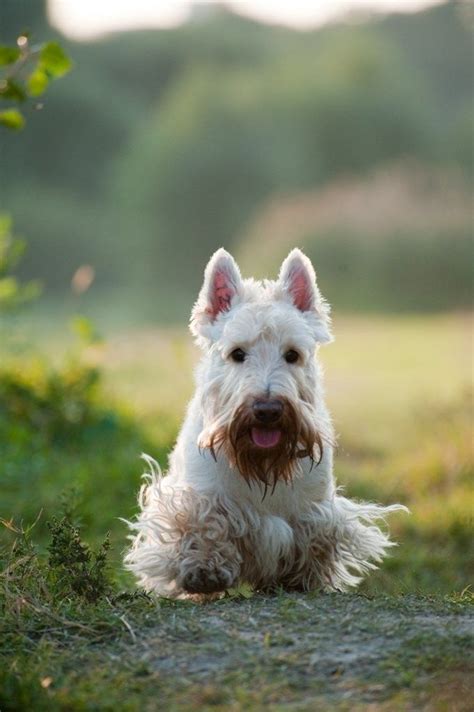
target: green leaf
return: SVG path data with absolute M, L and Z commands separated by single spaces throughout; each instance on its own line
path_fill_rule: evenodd
M 10 129 L 17 130 L 21 130 L 25 124 L 25 120 L 22 114 L 18 110 L 14 109 L 9 109 L 4 111 L 0 111 L 0 124 Z
M 26 94 L 23 88 L 20 84 L 16 82 L 11 79 L 7 79 L 0 82 L 0 97 L 3 99 L 8 99 L 19 102 L 23 102 L 26 98 Z
M 49 42 L 43 46 L 40 55 L 40 59 L 38 67 L 46 72 L 51 77 L 57 78 L 63 76 L 70 71 L 72 65 L 71 61 L 57 42 Z
M 5 46 L 1 45 L 0 48 L 0 66 L 11 64 L 17 61 L 20 56 L 20 49 L 18 48 Z
M 49 83 L 49 78 L 46 72 L 40 68 L 38 66 L 26 80 L 26 83 L 29 95 L 35 97 L 41 95 L 46 89 Z

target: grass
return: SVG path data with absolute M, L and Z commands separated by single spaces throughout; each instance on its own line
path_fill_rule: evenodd
M 370 318 L 335 316 L 336 343 L 322 349 L 320 356 L 325 368 L 328 399 L 340 440 L 335 465 L 338 480 L 350 496 L 407 504 L 413 514 L 392 517 L 391 527 L 400 546 L 379 573 L 369 579 L 368 589 L 395 593 L 401 591 L 436 591 L 446 593 L 464 588 L 471 573 L 468 542 L 474 501 L 469 483 L 472 472 L 471 427 L 471 317 L 466 314 L 453 315 Z M 33 427 L 28 430 L 20 417 L 3 422 L 3 496 L 0 505 L 0 516 L 32 523 L 43 510 L 36 530 L 40 543 L 46 534 L 45 520 L 54 513 L 59 495 L 73 487 L 81 501 L 81 518 L 88 540 L 98 542 L 110 530 L 113 560 L 118 570 L 126 532 L 118 517 L 132 517 L 141 473 L 139 454 L 145 450 L 166 467 L 167 454 L 171 448 L 193 386 L 193 367 L 200 354 L 185 331 L 147 328 L 113 330 L 102 345 L 95 343 L 83 350 L 80 359 L 59 331 L 47 331 L 38 339 L 45 361 L 17 359 L 17 378 L 32 384 L 43 399 L 47 418 L 30 413 Z M 48 428 L 58 431 L 50 412 L 73 419 L 60 439 L 52 442 Z M 51 371 L 48 360 L 68 364 L 61 384 L 46 374 Z M 103 383 L 88 385 L 83 372 L 88 363 L 89 371 L 100 368 Z M 43 429 L 38 430 L 33 418 L 40 417 Z M 83 422 L 76 419 L 86 404 Z M 36 330 L 41 328 L 41 319 L 36 318 Z M 38 402 L 27 407 L 38 410 Z
M 472 405 L 469 387 L 471 360 L 471 320 L 466 314 L 431 317 L 336 318 L 337 342 L 321 351 L 330 405 L 340 437 L 336 463 L 337 478 L 350 496 L 408 504 L 413 514 L 392 517 L 391 529 L 400 546 L 353 596 L 288 595 L 265 596 L 243 589 L 210 606 L 152 601 L 135 592 L 120 563 L 127 532 L 119 517 L 133 516 L 140 473 L 139 453 L 145 449 L 165 466 L 192 386 L 192 367 L 198 355 L 184 331 L 146 328 L 113 331 L 103 346 L 89 345 L 80 355 L 65 348 L 63 336 L 53 329 L 38 343 L 45 357 L 32 359 L 27 351 L 13 362 L 4 344 L 0 392 L 1 490 L 0 515 L 4 521 L 0 595 L 0 709 L 5 710 L 255 710 L 366 709 L 467 709 L 470 643 L 467 636 L 470 604 L 472 510 Z
M 50 541 L 48 558 L 39 555 L 31 542 L 31 532 L 17 532 L 0 579 L 2 599 L 2 649 L 0 653 L 0 705 L 2 710 L 167 710 L 198 712 L 206 710 L 349 710 L 362 702 L 376 709 L 416 709 L 422 696 L 427 709 L 468 710 L 473 678 L 468 675 L 473 656 L 469 632 L 472 619 L 472 597 L 467 593 L 455 597 L 385 596 L 297 594 L 280 593 L 272 596 L 235 591 L 210 606 L 188 602 L 152 601 L 142 594 L 120 593 L 103 564 L 78 538 L 77 531 L 68 514 L 55 524 L 56 534 Z M 454 684 L 466 692 L 457 702 L 446 696 L 446 706 L 437 706 L 439 685 Z M 65 577 L 65 552 L 70 575 Z

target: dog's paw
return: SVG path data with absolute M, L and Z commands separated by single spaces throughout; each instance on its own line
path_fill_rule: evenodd
M 187 593 L 196 594 L 209 594 L 223 591 L 232 586 L 234 581 L 230 573 L 224 570 L 211 570 L 204 567 L 196 567 L 184 575 L 182 583 L 182 587 Z

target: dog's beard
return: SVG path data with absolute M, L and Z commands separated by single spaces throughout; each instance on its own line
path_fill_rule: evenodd
M 278 422 L 267 428 L 255 420 L 251 406 L 245 403 L 237 408 L 228 424 L 212 431 L 205 445 L 216 459 L 216 453 L 222 450 L 229 461 L 249 484 L 253 481 L 259 481 L 265 485 L 265 493 L 268 486 L 274 488 L 279 479 L 289 483 L 297 469 L 299 458 L 308 457 L 319 464 L 323 454 L 323 439 L 317 428 L 306 418 L 302 417 L 290 400 L 284 400 L 283 414 Z M 279 430 L 281 434 L 275 445 L 271 447 L 259 447 L 254 441 L 250 433 L 255 429 L 273 431 Z

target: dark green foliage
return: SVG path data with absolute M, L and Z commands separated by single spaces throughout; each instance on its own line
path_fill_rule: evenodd
M 0 670 L 0 701 L 3 712 L 22 712 L 25 710 L 33 710 L 36 712 L 54 712 L 59 709 L 56 705 L 52 706 L 47 694 L 38 683 L 38 679 L 33 679 L 26 673 L 20 675 L 3 670 Z
M 8 109 L 0 111 L 0 124 L 9 129 L 15 130 L 19 130 L 23 128 L 25 123 L 24 118 L 19 110 L 15 109 Z M 11 97 L 11 91 L 10 94 Z
M 71 522 L 71 512 L 67 510 L 63 516 L 52 520 L 50 527 L 49 557 L 39 553 L 32 540 L 32 528 L 24 529 L 15 526 L 11 521 L 4 522 L 9 536 L 2 536 L 3 545 L 0 549 L 0 635 L 2 643 L 0 653 L 0 706 L 2 710 L 49 710 L 72 708 L 51 700 L 45 684 L 40 685 L 42 677 L 48 679 L 47 672 L 54 672 L 50 666 L 74 651 L 84 654 L 88 646 L 103 644 L 107 641 L 117 642 L 134 634 L 127 617 L 131 617 L 134 626 L 144 626 L 153 619 L 151 602 L 144 594 L 121 592 L 108 572 L 108 540 L 95 552 L 82 540 L 80 529 Z M 35 672 L 31 667 L 33 658 L 41 662 Z M 66 675 L 71 668 L 69 662 L 64 671 Z
M 27 369 L 0 371 L 0 426 L 8 439 L 14 440 L 21 437 L 21 432 L 31 431 L 36 441 L 63 446 L 72 446 L 89 442 L 97 437 L 106 436 L 108 432 L 116 427 L 115 414 L 95 408 L 94 398 L 98 387 L 99 375 L 97 369 L 74 363 L 62 370 L 50 369 L 46 367 L 38 372 L 28 373 Z
M 20 50 L 18 47 L 14 47 L 0 46 L 0 66 L 8 65 L 15 63 L 19 59 L 20 55 Z
M 24 114 L 15 105 L 24 103 L 30 98 L 36 98 L 42 95 L 48 87 L 50 81 L 61 77 L 70 71 L 72 64 L 59 43 L 52 41 L 39 45 L 31 45 L 29 33 L 25 33 L 17 37 L 17 47 L 0 45 L 0 102 L 6 102 L 6 107 L 0 111 L 0 124 L 7 128 L 17 130 L 23 128 L 25 121 Z
M 107 554 L 110 548 L 110 541 L 108 535 L 97 551 L 92 551 L 88 545 L 81 540 L 79 528 L 72 523 L 70 513 L 59 519 L 55 516 L 48 524 L 51 537 L 51 541 L 48 547 L 49 555 L 49 563 L 54 584 L 56 595 L 74 595 L 83 597 L 90 602 L 96 602 L 111 591 L 111 586 L 107 573 Z
M 96 541 L 100 542 L 110 529 L 113 542 L 124 539 L 124 525 L 117 520 L 120 515 L 131 516 L 134 510 L 134 494 L 139 482 L 139 456 L 142 451 L 158 454 L 146 435 L 129 417 L 110 405 L 104 406 L 100 374 L 96 369 L 76 362 L 59 368 L 51 368 L 37 363 L 32 366 L 0 371 L 0 424 L 2 496 L 0 507 L 0 516 L 7 518 L 14 516 L 32 520 L 45 508 L 47 518 L 56 512 L 58 493 L 72 486 L 78 490 L 82 498 L 81 519 L 88 526 L 93 526 Z M 39 535 L 45 535 L 44 517 L 37 526 Z M 73 540 L 73 530 L 69 529 L 69 534 Z M 121 558 L 118 550 L 114 558 Z
M 49 540 L 47 547 L 48 554 L 42 553 L 32 539 L 36 524 L 24 529 L 11 521 L 0 520 L 3 527 L 0 550 L 0 609 L 2 621 L 1 632 L 10 638 L 17 633 L 27 638 L 38 639 L 52 621 L 64 619 L 64 626 L 60 634 L 66 640 L 72 628 L 103 640 L 115 634 L 122 625 L 116 618 L 127 612 L 140 611 L 146 615 L 149 599 L 144 593 L 121 590 L 110 569 L 109 551 L 110 547 L 108 536 L 95 551 L 83 540 L 81 528 L 72 521 L 70 511 L 66 508 L 65 512 L 48 522 Z

